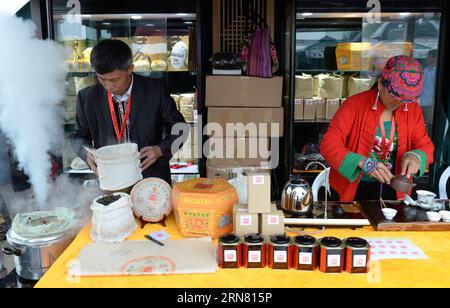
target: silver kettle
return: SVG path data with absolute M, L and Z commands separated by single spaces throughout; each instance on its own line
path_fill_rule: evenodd
M 308 182 L 300 177 L 294 175 L 285 185 L 283 189 L 281 201 L 281 209 L 288 213 L 295 215 L 308 215 L 312 213 L 313 207 L 313 196 L 311 188 Z

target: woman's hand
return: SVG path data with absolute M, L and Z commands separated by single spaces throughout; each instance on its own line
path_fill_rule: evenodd
M 384 163 L 378 162 L 377 165 L 377 169 L 375 170 L 371 173 L 369 175 L 374 178 L 379 182 L 383 184 L 385 183 L 389 185 L 392 178 L 394 177 L 390 170 L 388 169 Z
M 378 162 L 377 161 L 376 169 L 370 173 L 369 172 L 369 176 L 370 176 L 377 180 L 378 182 L 383 183 L 390 184 L 390 182 L 393 177 L 393 175 L 389 169 L 388 169 L 384 163 Z M 363 160 L 359 162 L 358 166 L 362 169 L 364 165 L 365 160 Z
M 405 176 L 409 179 L 412 175 L 417 173 L 420 169 L 420 162 L 418 158 L 415 155 L 411 154 L 404 154 L 401 163 L 402 168 L 401 175 Z

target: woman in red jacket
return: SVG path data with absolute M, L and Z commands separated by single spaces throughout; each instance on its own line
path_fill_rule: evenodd
M 348 98 L 333 118 L 321 144 L 321 153 L 331 167 L 330 178 L 330 184 L 338 193 L 341 201 L 364 200 L 375 200 L 381 196 L 385 199 L 403 198 L 403 194 L 394 191 L 388 186 L 394 174 L 406 175 L 409 179 L 413 175 L 422 175 L 433 160 L 434 147 L 427 134 L 421 109 L 417 102 L 423 87 L 424 74 L 421 64 L 415 59 L 405 56 L 397 56 L 389 59 L 383 69 L 377 85 L 371 90 L 363 92 Z

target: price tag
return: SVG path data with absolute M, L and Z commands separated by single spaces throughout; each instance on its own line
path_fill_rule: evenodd
M 255 175 L 257 176 L 253 176 L 253 184 L 256 185 L 264 185 L 264 176 L 262 175 Z
M 300 252 L 299 255 L 299 264 L 307 265 L 311 265 L 312 263 L 312 253 L 304 253 Z
M 353 259 L 353 267 L 366 267 L 367 260 L 366 255 L 355 255 Z
M 287 260 L 287 252 L 285 251 L 274 251 L 274 262 L 281 263 L 285 263 Z
M 243 226 L 251 226 L 252 224 L 252 216 L 250 215 L 244 215 L 240 216 L 240 225 Z
M 268 215 L 268 224 L 271 225 L 276 225 L 280 224 L 280 220 L 278 215 Z
M 328 255 L 327 259 L 327 263 L 328 267 L 339 267 L 340 265 L 340 255 Z
M 249 251 L 248 254 L 248 262 L 258 263 L 261 262 L 261 252 L 259 251 Z
M 235 250 L 225 250 L 224 253 L 224 258 L 225 262 L 236 262 L 237 258 L 237 255 Z

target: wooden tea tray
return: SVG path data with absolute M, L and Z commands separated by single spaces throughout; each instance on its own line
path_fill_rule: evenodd
M 427 217 L 426 212 L 427 210 L 416 207 L 408 206 L 401 201 L 388 201 L 384 200 L 385 204 L 389 207 L 397 210 L 397 213 L 393 220 L 386 220 L 381 210 L 380 201 L 358 201 L 357 204 L 363 213 L 370 222 L 373 228 L 378 231 L 450 231 L 450 223 L 441 221 L 439 222 L 430 222 Z M 448 211 L 449 207 L 448 202 L 446 202 L 446 208 Z

